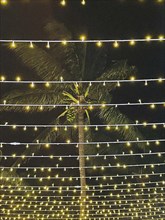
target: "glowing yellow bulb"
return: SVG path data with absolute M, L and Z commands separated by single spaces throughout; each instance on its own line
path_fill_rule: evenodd
M 135 76 L 131 76 L 130 79 L 132 81 L 134 81 L 136 79 Z
M 12 128 L 15 129 L 16 129 L 16 125 L 13 125 Z
M 132 46 L 134 46 L 136 44 L 135 40 L 132 40 L 128 43 Z
M 163 3 L 165 1 L 163 0 L 157 0 L 157 3 Z
M 157 126 L 155 124 L 152 126 L 154 130 L 155 128 L 156 130 Z
M 159 83 L 162 83 L 163 81 L 162 77 L 161 79 L 160 77 L 158 80 Z
M 131 146 L 130 142 L 127 142 L 126 144 L 128 147 Z
M 155 109 L 156 105 L 155 107 L 155 104 L 151 104 L 150 107 L 151 109 Z
M 119 44 L 116 40 L 113 44 L 114 48 L 118 48 L 119 46 Z
M 148 43 L 151 39 L 152 38 L 151 35 L 147 35 L 145 38 Z
M 103 43 L 100 41 L 99 41 L 95 44 L 99 47 L 101 47 Z
M 87 1 L 83 0 L 81 2 L 82 5 L 85 5 L 87 3 L 85 2 Z
M 158 145 L 161 143 L 158 141 L 156 141 L 155 144 Z
M 48 148 L 50 147 L 50 144 L 46 143 L 48 144 L 45 144 L 45 147 Z
M 21 79 L 18 75 L 16 78 L 16 82 L 17 80 L 18 82 L 22 80 Z
M 71 141 L 68 139 L 66 142 L 69 144 Z
M 6 0 L 1 0 L 0 3 L 2 5 L 7 5 L 8 3 L 8 1 Z
M 35 84 L 32 82 L 30 85 L 31 88 L 35 88 Z
M 16 45 L 14 41 L 12 41 L 12 43 L 10 45 L 11 48 L 16 48 Z
M 48 41 L 46 47 L 47 48 L 49 49 L 50 47 L 50 43 Z
M 161 41 L 165 40 L 164 36 L 162 35 L 161 35 L 157 38 L 159 38 L 159 41 Z
M 30 106 L 26 106 L 25 108 L 28 112 L 30 110 Z
M 64 39 L 61 43 L 63 44 L 61 45 L 65 45 L 63 46 L 67 45 L 67 41 L 65 40 Z
M 90 110 L 93 110 L 93 106 L 91 104 L 89 107 Z
M 43 110 L 43 106 L 41 106 L 39 108 L 41 112 Z
M 1 76 L 1 81 L 5 81 L 5 77 L 3 76 Z
M 30 42 L 30 43 L 29 47 L 32 48 L 34 48 L 33 42 Z
M 66 1 L 64 0 L 62 0 L 60 4 L 63 6 L 66 6 Z
M 81 41 L 85 41 L 86 40 L 86 36 L 85 35 L 81 35 L 80 38 Z
M 46 82 L 45 85 L 47 88 L 50 87 L 50 83 L 48 82 Z

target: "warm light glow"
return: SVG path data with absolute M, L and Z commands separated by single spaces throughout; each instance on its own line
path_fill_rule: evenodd
M 65 0 L 61 0 L 61 3 L 59 3 L 63 6 L 66 6 L 66 1 Z
M 64 39 L 61 43 L 63 44 L 61 45 L 65 45 L 63 46 L 67 45 L 67 41 L 65 40 Z
M 113 44 L 114 48 L 118 48 L 119 46 L 119 44 L 116 40 Z
M 151 35 L 147 35 L 145 38 L 147 39 L 145 40 L 149 42 L 151 39 L 152 38 Z
M 150 105 L 151 109 L 155 109 L 156 105 L 155 107 L 155 104 L 152 104 Z
M 5 76 L 1 76 L 0 80 L 3 81 L 5 81 Z
M 3 5 L 7 5 L 8 4 L 8 0 L 0 0 L 0 4 Z
M 32 82 L 30 85 L 31 88 L 35 88 L 35 84 Z
M 87 1 L 83 0 L 81 2 L 82 5 L 85 5 L 87 3 L 85 2 Z
M 48 82 L 46 82 L 45 85 L 47 88 L 50 87 L 50 83 Z
M 16 45 L 14 41 L 12 41 L 12 43 L 10 45 L 11 48 L 16 48 Z
M 103 43 L 100 41 L 99 41 L 95 44 L 99 47 L 101 47 Z
M 132 46 L 134 46 L 136 44 L 135 40 L 132 40 L 128 43 Z
M 85 35 L 81 35 L 80 38 L 81 41 L 85 41 L 86 40 L 86 36 Z
M 132 81 L 134 81 L 136 79 L 135 76 L 131 76 L 130 79 Z
M 48 41 L 46 47 L 47 48 L 49 49 L 50 47 L 50 43 Z
M 18 82 L 21 81 L 21 77 L 19 76 L 17 76 L 16 78 L 16 82 L 17 80 Z
M 30 46 L 28 47 L 33 48 L 34 48 L 33 42 L 30 42 Z

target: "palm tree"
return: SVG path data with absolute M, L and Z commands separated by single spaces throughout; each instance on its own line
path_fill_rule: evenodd
M 80 210 L 79 219 L 84 219 L 85 214 L 86 184 L 85 159 L 84 155 L 89 153 L 89 149 L 85 147 L 84 143 L 86 139 L 83 126 L 90 123 L 90 119 L 94 117 L 106 124 L 127 124 L 131 122 L 118 108 L 112 107 L 97 108 L 91 113 L 88 108 L 80 105 L 75 107 L 74 104 L 86 104 L 91 105 L 94 103 L 110 103 L 112 96 L 111 92 L 118 86 L 114 83 L 109 83 L 104 86 L 98 83 L 93 85 L 81 83 L 77 84 L 51 84 L 50 88 L 42 88 L 40 87 L 35 89 L 19 87 L 21 88 L 12 90 L 3 97 L 9 103 L 15 103 L 20 104 L 27 103 L 43 105 L 44 104 L 65 104 L 69 106 L 68 109 L 60 109 L 58 112 L 58 116 L 52 119 L 52 124 L 78 124 L 78 134 L 77 134 L 79 146 L 79 168 L 81 189 L 80 202 Z M 127 78 L 135 71 L 134 67 L 128 65 L 126 61 L 117 61 L 108 66 L 106 60 L 106 54 L 105 49 L 97 49 L 93 46 L 85 43 L 79 44 L 73 43 L 69 43 L 65 46 L 59 43 L 53 44 L 49 49 L 43 48 L 43 45 L 34 45 L 33 49 L 29 48 L 26 44 L 19 44 L 12 50 L 28 68 L 34 72 L 36 79 L 45 81 L 60 80 L 61 76 L 65 80 L 69 80 L 80 81 L 85 80 L 87 81 L 94 80 L 98 81 L 103 80 L 119 80 Z M 49 33 L 50 39 L 54 38 L 63 39 L 70 39 L 73 37 L 64 25 L 56 21 L 55 21 L 48 24 L 46 28 Z M 46 128 L 36 139 L 40 138 L 41 142 L 50 142 L 54 140 L 60 135 L 64 139 L 64 135 L 60 129 L 59 129 L 55 136 L 50 128 Z M 127 140 L 135 139 L 142 136 L 135 127 L 130 127 L 127 131 L 122 126 L 118 131 L 120 135 L 124 137 Z M 26 108 L 12 107 L 4 107 L 3 110 L 8 111 L 26 111 Z M 52 111 L 57 112 L 57 110 L 52 107 L 43 108 L 43 112 Z M 40 111 L 39 107 L 31 107 L 29 111 L 31 112 Z M 25 161 L 20 158 L 12 165 L 15 166 Z M 26 155 L 32 153 L 30 148 L 23 153 Z M 40 147 L 40 146 L 33 148 L 33 152 L 38 151 Z M 92 135 L 88 131 L 88 138 L 92 138 Z

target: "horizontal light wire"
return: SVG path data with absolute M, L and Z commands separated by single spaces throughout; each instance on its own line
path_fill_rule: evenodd
M 147 153 L 141 152 L 143 153 L 128 153 L 130 154 L 126 153 L 118 154 L 119 153 L 115 154 L 108 154 L 102 155 L 98 154 L 90 155 L 78 156 L 80 155 L 60 155 L 56 156 L 50 155 L 50 156 L 40 155 L 19 155 L 21 156 L 13 155 L 0 155 L 0 158 L 6 158 L 4 157 L 9 158 L 49 158 L 51 157 L 51 159 L 54 158 L 80 158 L 84 157 L 86 158 L 90 157 L 88 158 L 94 157 L 98 158 L 99 157 L 119 157 L 136 156 L 146 156 L 150 155 L 150 156 L 154 155 L 158 155 L 162 154 L 161 155 L 165 154 L 165 152 L 151 152 Z
M 156 199 L 157 200 L 161 200 L 161 198 L 153 197 L 152 198 L 148 197 L 149 198 L 141 198 L 131 199 L 133 198 L 129 199 L 122 199 L 118 198 L 116 199 L 112 199 L 96 200 L 91 201 L 94 203 L 94 202 L 99 205 L 99 203 L 108 202 L 108 204 L 112 204 L 109 202 L 117 202 L 115 203 L 119 202 L 119 204 L 117 205 L 119 205 L 121 201 L 127 202 L 130 201 L 149 201 L 147 200 L 151 201 Z M 68 201 L 69 203 L 70 201 L 72 206 L 73 204 L 72 203 L 76 203 L 78 204 L 74 204 L 76 206 L 80 205 L 78 201 L 68 200 L 64 201 L 66 200 L 61 201 L 61 200 L 57 202 L 66 203 L 66 206 L 67 206 Z M 11 199 L 12 197 L 16 197 L 17 199 L 21 196 L 17 195 L 7 195 L 3 197 L 7 197 Z M 30 198 L 32 198 L 39 197 L 43 199 L 43 198 L 47 198 L 48 196 L 30 196 L 25 199 Z M 165 193 L 158 193 L 158 195 L 165 195 Z M 65 204 L 59 204 L 59 206 L 64 206 Z M 54 198 L 54 196 L 50 196 L 48 197 L 50 198 Z M 41 202 L 46 202 L 46 200 L 41 200 Z M 156 194 L 152 194 L 155 195 L 156 197 Z M 136 195 L 135 197 L 137 197 Z M 21 198 L 23 199 L 24 199 L 24 198 Z M 49 202 L 48 200 L 47 202 Z M 53 200 L 52 202 L 54 202 Z M 25 196 L 22 196 L 23 197 Z
M 14 43 L 12 42 L 19 43 L 49 43 L 47 42 L 52 43 L 65 43 L 63 42 L 70 43 L 99 43 L 97 42 L 105 43 L 122 42 L 128 42 L 132 41 L 137 42 L 144 42 L 148 41 L 152 42 L 157 41 L 165 41 L 165 39 L 163 36 L 160 40 L 160 38 L 152 38 L 147 40 L 146 38 L 129 39 L 110 39 L 92 40 L 88 39 L 90 40 L 83 39 L 85 40 L 42 40 L 30 39 L 22 40 L 24 39 L 17 40 L 19 39 L 11 39 L 13 40 L 7 39 L 0 39 L 0 42 L 3 43 Z
M 116 205 L 110 204 L 105 205 L 103 204 L 99 204 L 100 207 L 105 206 L 105 207 L 108 206 L 112 209 L 110 210 L 126 210 L 133 209 L 135 208 L 125 208 L 125 207 L 121 209 L 120 208 L 116 209 L 111 207 Z M 3 205 L 2 203 L 3 206 L 8 206 L 18 204 L 22 205 L 21 204 L 23 203 L 19 203 L 15 201 L 17 203 L 12 204 L 14 203 L 9 204 L 11 203 L 8 203 L 9 199 L 8 201 L 2 200 L 5 201 L 5 205 L 3 201 Z M 151 207 L 142 207 L 140 208 L 138 203 L 137 202 L 137 207 L 136 209 L 139 209 L 144 210 L 149 208 Z M 28 206 L 30 205 L 31 207 L 36 206 L 36 204 L 26 204 L 24 201 L 24 207 Z M 89 207 L 93 207 L 98 206 L 97 204 L 93 205 L 92 204 L 88 204 Z M 57 206 L 53 204 L 51 205 L 46 205 L 46 207 L 55 207 Z M 38 207 L 41 207 L 39 206 L 43 207 L 44 205 L 45 208 L 45 203 L 43 206 L 43 204 L 41 201 L 42 205 L 37 204 L 37 208 Z M 61 206 L 67 207 L 67 205 L 56 205 L 60 207 Z M 160 206 L 159 207 L 155 207 L 153 208 L 160 209 L 158 208 L 161 207 L 165 207 L 165 206 Z M 144 203 L 140 205 L 144 205 L 147 203 Z M 119 204 L 124 206 L 126 204 Z M 165 204 L 163 201 L 162 203 L 163 205 Z
M 129 218 L 136 217 L 134 216 L 126 215 L 117 217 L 117 216 L 115 217 L 110 214 L 109 213 L 109 217 L 105 217 L 105 216 L 102 217 L 97 217 L 97 219 L 100 218 L 99 219 L 101 218 L 106 219 L 104 218 L 109 219 L 110 217 L 113 218 L 117 218 L 115 219 L 122 218 L 127 218 L 125 217 Z M 34 213 L 32 214 L 21 214 L 22 215 L 20 216 L 25 216 L 29 215 L 30 216 L 34 216 L 39 215 Z M 57 217 L 58 218 L 54 217 L 52 219 L 63 219 L 64 217 L 61 213 L 61 216 L 60 214 L 61 218 Z M 159 214 L 155 214 L 157 215 L 150 215 L 147 217 L 151 217 L 160 216 Z M 9 214 L 15 216 L 15 215 L 19 216 L 20 214 L 16 213 L 11 213 Z M 78 219 L 74 217 L 68 218 L 70 217 L 66 218 L 70 220 L 72 219 L 76 219 L 76 220 Z M 42 216 L 44 215 L 48 216 L 47 219 L 51 219 L 48 215 L 49 214 L 42 214 Z M 138 218 L 147 216 L 145 215 L 140 215 L 142 216 L 138 216 Z M 119 215 L 119 213 L 115 213 L 114 215 Z M 161 216 L 163 216 L 165 215 L 164 213 L 162 213 Z M 96 215 L 93 214 L 89 214 L 94 216 Z M 2 213 L 4 215 L 8 213 Z M 103 214 L 105 213 L 101 214 L 99 215 L 105 215 Z M 89 216 L 89 220 L 91 219 Z M 42 217 L 41 218 L 42 220 Z
M 117 166 L 113 165 L 107 166 L 102 165 L 98 166 L 94 166 L 97 168 L 95 169 L 99 168 L 103 168 L 101 167 L 108 168 L 116 168 L 124 166 L 129 167 L 145 166 L 161 166 L 165 165 L 165 163 L 153 163 L 151 164 L 122 164 L 119 166 L 115 165 Z M 0 168 L 1 170 L 4 169 L 39 169 L 43 168 L 47 169 L 45 168 L 56 169 L 80 169 L 80 167 L 69 167 L 71 166 L 65 167 L 5 167 L 1 166 Z M 88 169 L 92 168 L 93 170 L 93 166 L 84 166 L 86 167 L 81 167 L 87 169 Z
M 111 206 L 117 206 L 118 204 L 119 208 L 121 206 L 129 206 L 132 204 L 128 203 L 121 203 L 117 204 L 113 203 L 114 204 L 110 203 L 112 204 L 108 204 L 105 206 L 109 206 L 113 207 Z M 42 203 L 42 205 L 36 204 L 36 201 L 24 201 L 24 203 L 27 207 L 28 203 L 27 205 L 26 202 L 29 202 L 29 205 L 33 206 L 37 205 L 38 206 L 43 206 L 43 202 L 42 201 L 39 203 Z M 139 207 L 139 205 L 146 205 L 148 204 L 148 200 L 146 204 L 144 201 L 140 204 L 138 203 L 138 199 L 133 201 L 135 201 L 135 203 L 133 202 L 131 202 L 134 206 Z M 95 203 L 97 204 L 89 204 L 87 205 L 93 207 L 97 206 L 101 206 L 100 207 L 104 206 L 104 204 L 99 204 Z M 165 204 L 165 202 L 160 201 L 156 201 L 156 203 L 158 203 Z M 3 203 L 3 205 L 5 201 L 6 204 L 8 201 L 12 201 L 10 200 L 2 200 L 0 201 L 4 201 Z M 67 205 L 63 205 L 59 204 L 58 206 L 60 207 L 63 206 L 63 207 Z M 48 207 L 53 206 L 54 206 L 54 202 L 52 205 L 47 205 Z M 34 202 L 35 203 L 34 205 L 30 203 Z M 16 203 L 17 205 L 17 201 L 15 201 Z M 152 204 L 154 203 L 152 200 Z M 125 202 L 127 201 L 126 199 Z M 104 202 L 103 200 L 102 203 Z M 12 202 L 11 205 L 13 204 Z M 49 202 L 50 204 L 50 201 Z
M 9 189 L 4 188 L 7 187 L 7 186 L 4 187 L 0 187 L 0 190 L 3 190 L 3 192 L 10 192 L 12 190 L 12 191 L 17 192 L 15 191 L 23 192 L 21 191 L 25 192 L 29 192 L 33 191 L 38 192 L 38 191 L 41 192 L 51 192 L 56 190 L 53 189 L 43 189 L 45 190 L 40 189 L 34 190 L 36 189 L 28 189 L 30 190 L 26 189 L 21 190 L 18 188 L 19 189 L 14 188 L 14 190 L 13 190 L 9 187 Z M 147 187 L 133 188 L 129 187 L 130 191 L 131 190 L 136 192 L 136 190 L 145 190 L 160 189 L 165 188 L 165 187 L 161 186 L 156 186 L 154 187 L 149 187 L 145 188 Z M 126 191 L 129 189 L 127 188 L 128 189 L 124 188 L 126 189 L 121 189 L 115 188 L 117 189 L 109 189 L 109 191 L 114 191 L 112 192 L 116 191 L 114 192 L 119 191 Z M 81 197 L 79 196 L 55 196 L 60 198 L 63 197 Z M 90 197 L 96 197 L 91 195 L 90 195 Z M 102 197 L 106 196 L 104 195 L 100 196 Z
M 165 105 L 165 101 L 161 102 L 145 102 L 129 103 L 131 102 L 125 103 L 107 103 L 103 104 L 99 103 L 93 104 L 27 104 L 29 103 L 25 104 L 18 104 L 6 103 L 2 104 L 1 102 L 0 107 L 28 107 L 26 106 L 33 107 L 91 107 L 91 106 L 95 107 L 99 107 L 114 106 L 114 107 L 121 106 L 137 106 L 154 105 Z
M 143 185 L 143 183 L 132 182 L 134 183 L 130 183 L 130 186 L 127 185 L 129 184 L 115 184 L 103 185 L 101 188 L 100 185 L 90 186 L 94 188 L 91 191 L 88 187 L 88 192 L 92 191 L 93 193 L 93 190 L 100 192 L 101 191 L 109 191 L 109 188 L 108 189 L 104 189 L 102 188 L 103 186 L 107 187 L 114 187 L 125 186 L 128 188 L 121 188 L 122 191 L 122 189 L 124 190 L 131 189 L 131 186 L 135 185 L 135 186 L 139 185 Z M 164 185 L 165 185 L 165 181 L 161 181 L 153 182 L 149 181 L 151 182 L 144 182 L 145 185 L 156 184 L 160 184 L 160 183 Z M 83 190 L 79 190 L 80 186 L 79 188 L 76 188 L 76 186 L 66 186 L 64 187 L 68 187 L 76 189 L 77 193 L 79 191 L 85 191 Z M 73 192 L 73 189 L 66 190 L 62 188 L 60 190 L 67 192 Z M 96 189 L 97 187 L 100 188 L 102 189 Z M 57 190 L 59 190 L 58 188 Z M 55 189 L 55 186 L 54 187 Z M 60 189 L 60 186 L 59 187 Z
M 31 145 L 43 145 L 47 144 L 54 145 L 72 145 L 70 144 L 77 145 L 83 144 L 85 145 L 89 145 L 106 144 L 127 144 L 128 142 L 131 143 L 150 143 L 157 142 L 155 143 L 164 142 L 165 140 L 165 139 L 147 139 L 145 140 L 138 140 L 122 141 L 112 141 L 102 142 L 104 141 L 100 142 L 101 141 L 95 142 L 68 142 L 70 143 L 64 142 L 36 142 L 37 143 L 31 142 L 0 142 L 0 145 L 14 145 L 12 146 L 26 145 L 30 146 Z
M 161 82 L 165 81 L 165 78 L 156 78 L 136 79 L 130 80 L 132 79 L 126 79 L 102 80 L 93 80 L 89 81 L 81 80 L 83 81 L 75 80 L 55 80 L 49 81 L 37 80 L 31 81 L 33 80 L 23 80 L 19 81 L 13 80 L 4 80 L 3 77 L 0 81 L 0 83 L 4 84 L 8 83 L 15 84 L 32 84 L 30 83 L 39 84 L 43 84 L 47 83 L 52 84 L 76 84 L 89 83 L 87 84 L 96 83 L 102 83 L 104 86 L 107 83 L 127 83 L 132 82 L 130 83 L 137 82 Z
M 15 128 L 19 127 L 18 128 L 22 127 L 25 128 L 25 127 L 29 128 L 33 127 L 32 128 L 36 127 L 38 128 L 42 127 L 57 128 L 76 128 L 81 127 L 88 128 L 93 127 L 91 128 L 100 127 L 115 127 L 138 126 L 142 126 L 144 127 L 151 126 L 155 125 L 153 126 L 161 125 L 165 126 L 165 122 L 152 122 L 148 123 L 146 122 L 142 123 L 120 124 L 91 124 L 77 125 L 73 125 L 65 124 L 67 125 L 61 124 L 7 124 L 7 122 L 4 124 L 0 124 L 0 127 L 12 127 L 14 126 Z
M 29 209 L 26 210 L 26 209 L 21 210 L 17 209 L 13 211 L 16 212 L 26 212 L 28 214 L 28 212 L 32 212 L 32 211 L 36 214 L 40 214 L 41 216 L 42 212 L 50 212 L 48 213 L 52 214 L 52 212 L 58 213 L 60 210 L 56 209 L 58 210 L 48 210 L 44 209 L 40 210 L 36 209 L 35 210 Z M 133 214 L 138 213 L 140 214 L 147 213 L 145 214 L 150 213 L 159 214 L 161 212 L 162 214 L 162 210 L 157 210 L 151 211 L 151 209 L 148 211 L 141 211 L 133 210 L 127 213 L 129 214 Z M 102 214 L 103 210 L 104 209 L 101 209 L 97 208 L 97 213 L 93 214 L 89 213 L 89 215 L 95 216 L 100 215 L 104 215 L 105 213 L 105 212 L 103 213 Z M 67 214 L 71 212 L 79 212 L 78 208 L 77 210 L 73 209 L 74 210 L 67 210 L 63 212 L 66 214 Z M 123 211 L 127 211 L 125 210 L 122 211 L 124 212 L 117 213 L 115 212 L 114 211 L 114 209 L 110 210 L 114 212 L 110 214 L 112 215 L 120 214 L 121 215 L 126 212 Z M 0 210 L 4 211 L 4 212 L 3 214 L 6 214 L 5 211 L 7 212 L 7 210 L 12 210 L 14 209 L 10 208 L 4 210 L 4 208 L 0 208 Z M 80 214 L 73 214 L 75 213 L 69 215 L 73 215 L 75 216 Z M 93 210 L 88 210 L 87 208 L 87 211 L 95 211 Z M 15 213 L 11 212 L 14 214 L 21 214 L 19 213 Z M 29 215 L 33 215 L 33 213 L 29 214 Z M 107 215 L 111 213 L 107 213 Z M 165 206 L 161 207 L 164 208 L 164 207 Z M 44 213 L 43 215 L 45 215 Z M 37 213 L 38 212 L 40 213 Z
M 148 181 L 150 182 L 144 182 L 145 185 L 156 184 L 160 184 L 160 183 L 164 185 L 165 183 L 165 181 L 158 181 L 154 182 Z M 114 187 L 115 186 L 119 187 L 117 186 L 127 186 L 128 188 L 128 184 L 126 184 L 122 183 L 124 184 L 109 184 L 108 187 L 110 186 Z M 135 186 L 139 185 L 143 185 L 143 183 L 131 182 L 130 184 L 129 182 L 130 187 L 129 188 L 132 186 L 130 185 L 135 185 Z M 39 185 L 35 186 L 37 185 L 33 186 L 32 185 L 33 188 L 38 187 L 42 187 L 41 185 Z M 51 188 L 56 186 L 50 186 Z M 28 187 L 32 187 L 30 186 L 26 186 Z M 100 185 L 96 185 L 99 186 L 100 188 Z M 68 186 L 68 187 L 72 187 L 71 186 Z M 16 186 L 19 187 L 21 186 Z M 72 186 L 73 187 L 74 187 L 76 186 Z M 1 176 L 0 178 L 1 180 Z M 43 188 L 44 187 L 45 187 L 44 185 Z M 93 187 L 92 185 L 91 187 Z M 70 191 L 72 191 L 71 189 Z M 83 191 L 82 189 L 81 191 Z
M 136 197 L 140 196 L 148 196 L 150 197 L 152 195 L 156 195 L 154 194 L 159 195 L 161 194 L 164 195 L 162 192 L 158 192 L 156 191 L 152 193 L 151 192 L 145 193 L 138 193 L 138 196 L 135 194 L 137 193 L 129 193 L 120 195 L 120 197 L 117 196 L 119 195 L 114 195 L 110 196 L 112 195 L 108 195 L 98 196 L 100 195 L 94 196 L 90 196 L 90 198 L 95 198 L 99 197 L 97 198 L 103 198 L 101 197 L 106 198 L 104 197 L 108 198 L 107 197 L 113 198 L 115 197 L 119 198 L 124 197 L 124 198 L 134 196 Z M 68 202 L 72 202 L 74 200 L 65 200 Z M 5 196 L 9 196 L 12 194 L 5 194 Z M 55 196 L 55 195 L 52 197 L 56 198 L 60 198 Z M 19 196 L 16 194 L 14 194 L 14 196 Z M 26 197 L 26 195 L 21 195 L 24 196 Z M 43 197 L 41 196 L 36 196 L 39 197 Z M 68 197 L 63 197 L 66 198 L 70 198 Z M 77 197 L 79 196 L 75 196 L 75 198 Z M 28 198 L 30 197 L 29 195 Z M 76 200 L 75 202 L 77 202 Z
M 105 176 L 107 175 L 99 176 L 91 176 L 83 177 L 87 179 L 92 179 L 107 178 L 107 179 L 110 178 L 108 179 L 115 178 L 123 178 L 123 176 L 125 180 L 126 179 L 129 177 L 133 178 L 135 177 L 139 177 L 139 178 L 143 176 L 145 177 L 145 176 L 149 177 L 147 176 L 157 176 L 157 175 L 161 177 L 163 176 L 161 175 L 165 175 L 165 173 L 149 173 L 144 174 L 137 174 L 121 175 L 117 175 Z M 24 179 L 37 179 L 40 177 L 14 177 L 16 176 L 9 177 L 1 176 L 0 179 L 21 179 L 19 178 Z M 70 176 L 63 176 L 59 177 L 51 177 L 51 179 L 59 179 L 68 178 L 69 180 Z M 79 177 L 77 177 L 73 176 L 72 179 L 77 179 L 77 180 L 81 178 Z M 42 176 L 39 178 L 47 179 L 47 177 L 42 177 Z M 25 187 L 23 186 L 18 186 L 21 187 Z M 31 187 L 29 186 L 24 186 L 27 187 Z M 14 185 L 13 187 L 15 187 Z
M 130 211 L 130 210 L 131 209 L 132 209 L 131 211 L 133 212 L 139 212 L 137 211 L 138 210 L 145 210 L 149 208 L 150 209 L 151 209 L 150 207 L 142 208 L 143 207 L 139 208 L 136 208 L 137 210 L 136 209 L 135 211 L 134 208 L 124 208 L 120 209 L 121 208 L 117 209 L 112 209 L 110 206 L 111 211 L 113 211 L 113 212 L 118 210 L 127 211 L 127 210 Z M 157 210 L 152 211 L 154 212 L 156 212 L 160 211 L 160 209 L 165 207 L 165 206 L 161 206 L 157 207 L 153 207 Z M 78 210 L 72 209 L 70 210 L 66 210 L 69 211 L 80 211 Z M 55 207 L 52 205 L 46 205 L 46 207 Z M 2 205 L 5 206 L 9 206 L 10 204 L 4 204 Z M 38 209 L 38 206 L 45 207 L 45 205 L 38 205 L 37 207 Z M 96 210 L 102 211 L 102 209 L 98 209 Z M 24 207 L 29 206 L 27 205 L 22 206 Z M 26 211 L 30 211 L 29 208 L 28 210 L 24 210 Z M 47 210 L 40 210 L 43 211 L 49 211 Z M 105 205 L 99 205 L 100 207 Z M 32 206 L 32 207 L 36 205 L 29 205 Z M 91 207 L 97 206 L 98 205 L 95 205 Z M 10 207 L 9 210 L 12 210 Z M 11 204 L 12 205 L 13 205 L 15 204 Z M 16 210 L 19 211 L 21 210 Z M 58 209 L 57 211 L 59 211 Z

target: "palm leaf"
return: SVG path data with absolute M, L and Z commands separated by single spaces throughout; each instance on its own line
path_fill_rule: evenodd
M 63 44 L 55 43 L 56 44 L 51 44 L 51 46 L 49 50 L 52 57 L 60 63 L 63 63 L 63 65 L 66 70 L 75 80 L 79 80 L 80 76 L 80 69 L 81 71 L 80 61 L 77 52 L 80 50 L 77 50 L 77 47 L 75 43 L 70 43 L 64 46 Z M 54 37 L 59 40 L 67 40 L 72 39 L 72 35 L 70 32 L 63 23 L 60 22 L 55 20 L 51 20 L 45 27 L 46 33 L 47 31 L 48 37 L 51 41 L 52 39 L 53 41 Z
M 63 100 L 62 96 L 63 98 L 62 91 L 63 93 L 63 88 L 57 88 L 55 89 L 31 89 L 13 90 L 8 93 L 2 98 L 1 102 L 2 104 L 3 100 L 6 100 L 6 103 L 15 104 L 28 104 L 34 104 L 41 105 L 41 106 L 45 104 L 59 104 L 64 101 Z M 0 108 L 0 111 L 10 111 L 12 110 L 21 112 L 26 110 L 27 111 L 26 107 L 17 107 L 13 106 L 11 107 L 5 106 Z M 30 107 L 29 111 L 31 112 L 36 111 L 41 111 L 41 109 L 38 107 Z M 55 107 L 46 107 L 42 109 L 42 111 L 49 111 L 53 109 Z
M 101 76 L 96 79 L 97 81 L 116 80 L 122 80 L 127 78 L 136 72 L 135 67 L 127 65 L 127 61 L 123 60 L 124 61 L 117 61 L 110 67 L 106 70 L 105 71 Z M 115 83 L 107 83 L 107 84 L 104 88 L 108 90 L 109 91 L 113 90 L 118 85 Z M 98 86 L 101 90 L 103 86 L 100 84 Z
M 57 60 L 52 58 L 45 50 L 41 48 L 36 45 L 34 45 L 34 48 L 30 48 L 28 44 L 23 44 L 19 43 L 16 48 L 13 49 L 13 51 L 21 60 L 27 67 L 35 71 L 35 72 L 40 78 L 40 79 L 49 81 L 54 80 L 60 80 L 61 75 L 64 79 L 69 79 L 69 76 L 66 71 L 61 64 Z
M 132 123 L 132 122 L 127 116 L 120 112 L 117 108 L 113 107 L 107 107 L 102 109 L 101 109 L 99 113 L 99 117 L 107 124 L 111 125 L 112 124 L 127 124 L 125 125 Z M 126 127 L 121 126 L 118 130 L 119 133 L 124 139 L 129 140 L 136 140 L 137 138 L 142 139 L 143 139 L 143 137 L 142 135 L 136 127 L 132 126 L 128 127 L 128 129 L 124 128 Z M 140 146 L 142 146 L 141 143 Z
M 67 97 L 72 101 L 77 104 L 78 102 L 78 100 L 71 94 L 65 91 L 64 93 L 63 91 L 63 95 Z

